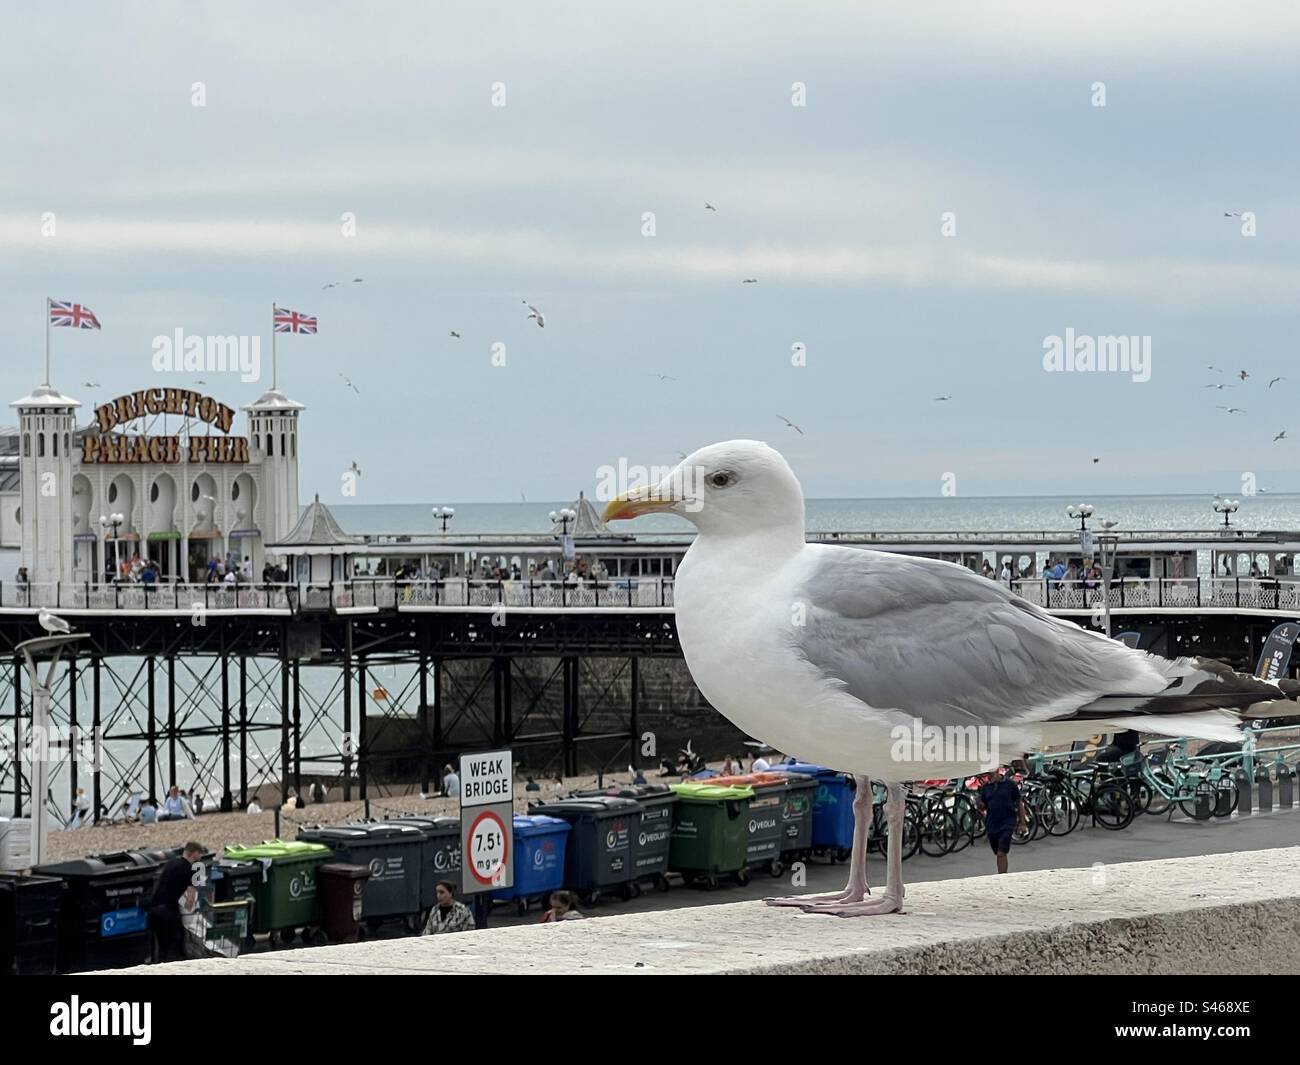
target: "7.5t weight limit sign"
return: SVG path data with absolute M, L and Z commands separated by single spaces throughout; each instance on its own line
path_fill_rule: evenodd
M 468 894 L 513 886 L 513 765 L 510 750 L 463 755 L 460 760 L 460 779 L 462 890 Z

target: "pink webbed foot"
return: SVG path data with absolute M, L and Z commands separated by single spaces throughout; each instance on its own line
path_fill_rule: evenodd
M 850 887 L 838 893 L 814 896 L 796 896 L 780 898 L 767 898 L 763 900 L 768 906 L 789 907 L 805 907 L 812 905 L 855 903 L 862 902 L 871 889 L 867 888 L 859 889 Z
M 902 899 L 898 895 L 887 893 L 881 897 L 869 901 L 863 900 L 852 902 L 805 905 L 801 907 L 805 913 L 844 917 L 853 917 L 872 916 L 903 912 Z

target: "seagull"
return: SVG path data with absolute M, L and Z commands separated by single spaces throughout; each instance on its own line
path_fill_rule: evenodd
M 936 402 L 947 401 L 951 400 L 953 398 L 949 395 L 942 395 L 934 398 Z
M 1102 529 L 1109 530 L 1117 527 L 1121 524 L 1115 520 L 1108 519 L 1100 522 Z
M 1223 373 L 1224 371 L 1211 365 L 1207 365 L 1207 369 L 1214 372 Z
M 524 301 L 531 313 L 528 317 L 531 320 L 535 318 L 539 327 L 544 328 L 544 318 L 540 311 L 532 305 Z
M 660 373 L 652 373 L 647 374 L 650 376 L 655 376 L 661 381 L 669 380 L 674 381 L 679 380 L 675 377 Z
M 355 459 L 351 464 L 350 471 L 357 475 L 358 477 L 361 476 L 361 471 Z
M 206 385 L 207 383 L 205 380 L 199 379 L 194 382 L 197 385 Z
M 1244 413 L 1248 412 L 1243 409 L 1230 406 L 1224 406 L 1218 405 L 1217 409 L 1224 410 L 1230 414 L 1240 413 Z
M 793 429 L 801 435 L 804 435 L 803 430 L 788 419 L 778 414 L 777 416 L 789 427 Z
M 342 283 L 338 282 L 334 282 L 332 283 L 328 283 L 322 286 L 322 290 L 331 289 L 329 288 L 337 287 Z
M 746 278 L 748 279 L 743 279 L 741 283 L 744 284 L 758 283 L 758 279 L 754 278 Z
M 1224 217 L 1241 217 L 1241 212 L 1224 212 Z
M 716 207 L 710 203 L 706 202 L 704 205 L 704 208 L 715 212 L 718 211 Z
M 1238 375 L 1243 382 L 1249 377 L 1248 371 L 1240 370 Z
M 1095 457 L 1091 460 L 1093 464 L 1097 464 L 1101 461 L 1099 457 Z
M 364 279 L 359 277 L 352 278 L 352 283 L 362 283 Z
M 1287 431 L 1283 430 L 1274 437 L 1272 442 L 1277 442 L 1286 439 L 1286 432 Z
M 453 330 L 449 332 L 450 337 L 459 339 L 462 336 L 457 332 Z
M 38 622 L 45 631 L 51 634 L 67 634 L 71 632 L 71 628 L 68 622 L 45 609 L 41 609 L 38 614 Z
M 1206 384 L 1203 388 L 1222 390 L 1229 388 L 1235 388 L 1235 386 L 1227 384 Z
M 603 512 L 606 522 L 662 510 L 684 516 L 698 531 L 675 575 L 675 617 L 681 650 L 700 693 L 742 732 L 857 778 L 853 807 L 856 823 L 848 886 L 839 894 L 768 901 L 817 914 L 853 917 L 899 912 L 903 909 L 902 846 L 905 806 L 904 781 L 971 775 L 1029 751 L 1105 732 L 1133 730 L 1237 742 L 1241 716 L 1300 710 L 1285 699 L 1300 693 L 1300 682 L 1264 682 L 1207 659 L 1161 659 L 1049 614 L 1005 587 L 951 562 L 806 541 L 802 487 L 782 455 L 762 442 L 737 440 L 700 448 L 661 482 L 615 496 Z M 865 842 L 872 817 L 873 779 L 886 784 L 887 882 L 880 896 L 868 896 Z M 993 740 L 984 755 L 954 742 L 973 726 Z
M 1271 388 L 1275 383 L 1288 379 L 1283 376 L 1279 376 L 1271 379 L 1268 383 L 1267 387 L 1271 389 Z
M 82 387 L 89 388 L 96 388 L 101 387 L 99 383 L 95 382 L 88 382 L 84 382 Z
M 350 380 L 346 375 L 341 372 L 339 372 L 338 376 L 343 379 L 346 385 L 359 395 L 360 394 L 359 390 Z

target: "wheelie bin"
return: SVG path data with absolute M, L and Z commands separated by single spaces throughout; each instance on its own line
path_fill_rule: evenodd
M 517 815 L 513 817 L 514 883 L 512 887 L 492 891 L 492 901 L 513 901 L 521 915 L 526 913 L 531 902 L 540 901 L 545 906 L 551 892 L 565 887 L 566 843 L 572 828 L 566 820 L 544 815 Z
M 753 790 L 747 825 L 746 862 L 751 867 L 764 867 L 774 877 L 780 876 L 786 866 L 782 855 L 789 832 L 793 831 L 797 840 L 804 831 L 801 825 L 806 824 L 809 839 L 811 828 L 811 800 L 815 786 L 811 778 L 790 776 L 779 772 L 766 771 L 718 778 L 709 782 L 717 786 L 749 787 Z
M 0 975 L 53 975 L 57 968 L 59 917 L 64 885 L 63 880 L 45 876 L 22 876 L 12 873 L 0 873 Z
M 560 818 L 572 827 L 566 845 L 564 886 L 577 892 L 584 905 L 592 905 L 602 893 L 618 892 L 625 900 L 633 896 L 632 880 L 634 833 L 640 819 L 640 808 L 636 799 L 603 796 L 590 798 L 573 798 L 541 804 L 530 808 L 530 813 Z
M 336 862 L 326 862 L 319 869 L 322 896 L 324 929 L 333 942 L 351 942 L 357 938 L 363 914 L 365 884 L 370 874 L 368 867 Z
M 812 813 L 811 844 L 814 854 L 829 856 L 832 861 L 845 861 L 850 855 L 853 841 L 854 817 L 852 806 L 855 790 L 854 777 L 827 767 L 808 763 L 790 762 L 774 766 L 773 771 L 798 773 L 810 776 L 816 781 L 817 788 Z
M 58 965 L 60 972 L 80 972 L 147 964 L 152 958 L 152 941 L 148 923 L 148 912 L 160 866 L 152 857 L 137 851 L 124 851 L 41 865 L 31 870 L 35 875 L 60 878 L 67 884 L 61 900 L 58 934 Z
M 328 827 L 299 829 L 297 840 L 325 844 L 333 853 L 333 861 L 365 866 L 370 874 L 365 886 L 362 916 L 368 930 L 374 932 L 387 920 L 401 920 L 410 926 L 417 920 L 421 911 L 421 861 L 425 837 L 417 826 L 380 822 Z
M 780 859 L 787 866 L 795 860 L 805 860 L 811 857 L 814 850 L 813 837 L 813 820 L 816 798 L 820 789 L 817 779 L 812 775 L 783 768 L 772 770 L 787 777 L 788 787 L 784 795 L 782 809 L 782 838 L 780 846 Z
M 586 789 L 573 791 L 570 797 L 588 798 L 605 796 L 636 799 L 639 807 L 638 820 L 632 836 L 632 870 L 629 885 L 635 894 L 640 892 L 640 881 L 651 880 L 660 891 L 670 890 L 668 873 L 673 817 L 673 806 L 677 801 L 677 795 L 668 785 L 658 784 L 639 785 L 614 785 L 604 789 Z
M 226 846 L 224 856 L 229 860 L 258 862 L 263 868 L 263 878 L 256 888 L 254 899 L 253 927 L 256 934 L 270 934 L 273 941 L 291 942 L 299 931 L 321 927 L 323 911 L 318 885 L 319 866 L 333 857 L 330 849 L 322 844 L 295 841 L 271 840 L 252 846 Z
M 670 786 L 678 799 L 674 806 L 669 858 L 669 870 L 679 873 L 688 884 L 699 881 L 710 890 L 716 888 L 722 875 L 733 875 L 742 884 L 750 880 L 747 856 L 748 826 L 753 789 L 747 786 L 719 786 L 715 784 L 686 782 Z
M 438 881 L 447 880 L 459 885 L 461 873 L 460 838 L 460 822 L 458 817 L 444 816 L 405 815 L 388 819 L 385 823 L 414 826 L 423 833 L 424 843 L 421 861 L 420 923 L 422 928 L 424 918 L 436 903 L 436 886 Z

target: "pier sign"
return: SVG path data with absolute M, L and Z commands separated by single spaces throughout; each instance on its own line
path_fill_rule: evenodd
M 460 759 L 460 780 L 462 891 L 469 894 L 513 886 L 513 758 L 511 750 L 462 755 Z
M 188 389 L 152 388 L 124 395 L 95 408 L 95 421 L 99 434 L 82 438 L 82 464 L 135 464 L 139 463 L 174 464 L 182 461 L 242 464 L 249 462 L 248 442 L 246 437 L 225 435 L 173 435 L 123 434 L 119 429 L 132 422 L 159 415 L 177 415 L 206 423 L 223 434 L 229 434 L 233 424 L 235 410 L 211 397 Z

